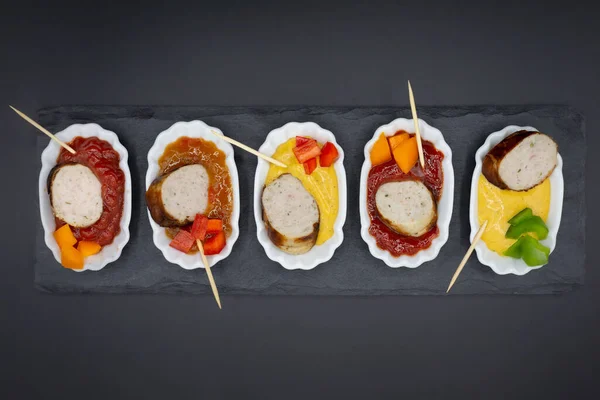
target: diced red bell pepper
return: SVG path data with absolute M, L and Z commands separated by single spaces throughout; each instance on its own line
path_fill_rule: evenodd
M 321 167 L 328 167 L 332 165 L 339 157 L 339 153 L 335 145 L 331 142 L 327 142 L 321 150 L 321 153 L 319 161 Z
M 208 219 L 205 215 L 197 214 L 195 218 L 191 229 L 191 233 L 194 238 L 201 241 L 205 238 L 207 231 Z
M 189 252 L 195 242 L 194 236 L 188 232 L 182 229 L 181 228 L 177 234 L 170 243 L 170 246 L 176 249 L 185 253 Z
M 314 139 L 306 137 L 300 136 L 296 136 L 296 147 L 298 147 L 304 145 L 304 144 L 314 140 Z
M 317 158 L 315 157 L 303 163 L 304 169 L 306 174 L 310 175 L 317 167 Z
M 207 226 L 206 233 L 210 234 L 214 234 L 222 231 L 223 229 L 222 220 L 220 219 L 209 219 L 207 222 Z
M 204 251 L 205 255 L 212 255 L 219 254 L 226 244 L 226 237 L 224 231 L 219 231 L 217 234 L 205 240 L 203 244 Z
M 293 151 L 299 163 L 303 163 L 311 159 L 320 155 L 321 154 L 321 150 L 318 145 L 316 141 L 312 140 L 300 146 L 293 148 Z

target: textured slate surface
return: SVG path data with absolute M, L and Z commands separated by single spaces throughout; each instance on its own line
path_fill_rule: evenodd
M 147 166 L 146 154 L 158 134 L 177 121 L 199 119 L 222 130 L 228 135 L 258 149 L 269 131 L 290 121 L 314 121 L 335 134 L 346 155 L 345 165 L 348 181 L 348 214 L 344 230 L 345 239 L 330 262 L 321 265 L 310 271 L 288 271 L 267 258 L 257 239 L 252 207 L 252 190 L 256 161 L 254 156 L 237 149 L 235 158 L 239 174 L 241 199 L 240 236 L 230 256 L 212 269 L 221 294 L 292 295 L 443 295 L 451 277 L 469 245 L 468 207 L 475 152 L 489 134 L 511 124 L 533 126 L 550 135 L 558 142 L 564 162 L 565 195 L 562 219 L 557 246 L 548 265 L 523 276 L 499 276 L 478 262 L 474 253 L 450 294 L 550 294 L 568 291 L 584 282 L 585 234 L 584 174 L 585 152 L 585 122 L 581 114 L 567 106 L 518 106 L 419 107 L 419 117 L 441 130 L 452 150 L 455 175 L 455 199 L 449 239 L 436 259 L 416 269 L 392 269 L 371 256 L 360 235 L 358 200 L 360 170 L 363 162 L 363 148 L 377 127 L 399 117 L 410 118 L 410 109 L 400 107 L 225 107 L 65 106 L 40 110 L 38 114 L 41 124 L 55 133 L 74 123 L 96 123 L 116 133 L 129 152 L 133 187 L 133 204 L 130 241 L 119 259 L 98 272 L 77 273 L 61 268 L 44 243 L 41 222 L 37 224 L 35 251 L 35 286 L 41 290 L 54 293 L 169 293 L 202 294 L 211 292 L 204 270 L 187 271 L 167 262 L 153 244 L 144 199 L 144 179 Z M 37 144 L 37 164 L 41 167 L 39 157 L 48 140 L 40 134 Z

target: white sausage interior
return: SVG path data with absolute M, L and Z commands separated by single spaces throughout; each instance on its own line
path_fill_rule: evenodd
M 84 227 L 91 226 L 100 219 L 103 209 L 103 202 L 101 190 L 101 183 L 91 169 L 86 166 L 79 164 L 68 164 L 60 167 L 54 174 L 50 186 L 53 210 L 56 217 L 73 227 Z
M 168 175 L 162 184 L 161 191 L 161 197 L 165 211 L 175 219 L 179 221 L 183 221 L 192 222 L 198 213 L 204 214 L 208 205 L 208 199 L 209 177 L 205 167 L 199 164 L 191 164 L 179 168 Z
M 262 204 L 270 225 L 275 230 L 287 238 L 300 238 L 308 235 L 313 232 L 315 223 L 319 222 L 319 211 L 315 200 L 311 194 L 305 189 L 300 180 L 289 174 L 284 174 L 265 187 L 262 196 Z
M 405 181 L 397 181 L 385 183 L 380 186 L 376 193 L 376 203 L 379 214 L 387 224 L 399 233 L 411 236 L 420 236 L 428 230 L 436 220 L 436 205 L 431 192 L 422 182 L 414 180 L 407 180 Z
M 505 155 L 499 165 L 498 172 L 500 177 L 511 190 L 525 190 L 535 186 L 543 181 L 552 171 L 556 165 L 557 161 L 557 146 L 555 142 L 546 135 L 537 133 L 529 136 L 524 139 Z

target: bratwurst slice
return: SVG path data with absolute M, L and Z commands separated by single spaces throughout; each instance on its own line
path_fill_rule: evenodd
M 422 235 L 431 229 L 437 222 L 437 206 L 432 193 L 422 182 L 413 180 L 407 180 L 405 181 L 397 181 L 385 183 L 380 186 L 376 193 L 376 204 L 378 212 L 383 221 L 392 229 L 401 234 L 409 236 L 417 237 Z
M 156 223 L 163 227 L 182 226 L 192 222 L 196 214 L 204 214 L 207 208 L 208 200 L 209 177 L 205 167 L 199 164 L 193 164 L 181 167 L 155 179 L 146 192 L 146 199 L 148 208 L 153 219 Z
M 51 205 L 55 216 L 66 223 L 73 227 L 84 228 L 92 225 L 100 219 L 103 209 L 103 200 L 101 190 L 101 184 L 99 180 L 89 167 L 79 164 L 71 163 L 54 166 L 49 175 L 47 182 Z
M 314 245 L 318 236 L 320 216 L 318 206 L 312 195 L 305 189 L 300 180 L 289 174 L 283 174 L 264 188 L 262 195 L 263 218 L 269 237 L 274 244 L 286 253 L 293 254 L 302 254 L 308 252 Z
M 483 160 L 482 172 L 488 181 L 501 189 L 507 189 L 517 191 L 526 191 L 538 185 L 551 175 L 557 163 L 558 145 L 548 136 L 539 132 L 531 131 L 518 131 L 507 137 L 491 149 Z

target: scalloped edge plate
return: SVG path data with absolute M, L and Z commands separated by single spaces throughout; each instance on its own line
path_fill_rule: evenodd
M 254 190 L 254 213 L 257 230 L 257 238 L 270 259 L 277 262 L 288 270 L 310 270 L 322 263 L 329 261 L 344 239 L 343 228 L 346 219 L 347 207 L 347 198 L 346 175 L 344 165 L 344 152 L 342 148 L 337 142 L 334 134 L 313 122 L 290 122 L 271 131 L 258 151 L 267 155 L 272 155 L 276 150 L 278 146 L 296 135 L 309 136 L 322 143 L 329 141 L 336 145 L 339 153 L 339 157 L 334 164 L 338 182 L 339 210 L 334 226 L 334 235 L 322 245 L 315 245 L 309 252 L 299 255 L 290 255 L 277 248 L 269 238 L 262 217 L 261 195 L 270 164 L 259 157 L 255 175 Z
M 226 163 L 230 174 L 234 198 L 233 203 L 233 210 L 231 218 L 231 224 L 232 230 L 231 234 L 227 239 L 226 246 L 219 254 L 206 256 L 208 263 L 212 267 L 225 258 L 231 253 L 233 247 L 239 236 L 239 225 L 240 202 L 238 172 L 235 164 L 233 147 L 227 142 L 211 133 L 211 130 L 223 135 L 220 129 L 210 126 L 199 120 L 194 120 L 189 122 L 181 121 L 177 122 L 157 136 L 153 145 L 148 152 L 148 168 L 146 174 L 146 191 L 158 175 L 159 171 L 158 161 L 164 152 L 166 146 L 181 137 L 201 138 L 214 143 L 226 156 Z M 199 254 L 185 254 L 169 246 L 170 240 L 165 233 L 165 229 L 157 224 L 152 218 L 147 209 L 148 216 L 153 232 L 153 241 L 156 247 L 160 250 L 167 261 L 178 265 L 186 270 L 190 270 L 204 267 Z
M 132 201 L 131 176 L 128 164 L 128 153 L 126 149 L 120 142 L 117 135 L 111 131 L 106 130 L 99 125 L 94 123 L 88 124 L 73 124 L 55 135 L 61 141 L 68 143 L 76 137 L 97 137 L 110 143 L 113 148 L 120 155 L 120 162 L 119 166 L 125 174 L 125 192 L 124 207 L 120 225 L 120 233 L 116 236 L 111 244 L 103 247 L 99 253 L 85 258 L 83 270 L 71 270 L 76 272 L 89 271 L 99 271 L 108 264 L 117 260 L 120 256 L 123 249 L 128 242 L 130 237 L 129 229 Z M 52 168 L 56 165 L 61 146 L 51 140 L 41 155 L 42 166 L 39 177 L 39 194 L 40 212 L 44 233 L 45 243 L 52 252 L 56 260 L 60 265 L 61 261 L 60 249 L 53 236 L 56 225 L 49 198 L 47 187 L 47 178 Z
M 471 244 L 480 226 L 477 217 L 478 206 L 477 201 L 477 195 L 478 179 L 482 172 L 482 162 L 485 155 L 498 143 L 509 135 L 519 130 L 539 130 L 530 126 L 523 127 L 514 125 L 510 125 L 499 131 L 490 134 L 484 143 L 477 151 L 475 157 L 476 164 L 472 178 L 469 216 L 471 229 L 470 240 Z M 549 236 L 541 243 L 550 248 L 550 253 L 554 250 L 562 213 L 564 189 L 564 184 L 562 171 L 563 161 L 559 152 L 556 168 L 550 176 L 551 192 L 551 199 L 547 225 L 549 229 Z M 483 264 L 489 267 L 496 273 L 500 275 L 512 274 L 523 275 L 533 270 L 538 269 L 545 265 L 530 267 L 522 260 L 501 256 L 488 248 L 481 239 L 475 247 L 478 259 Z
M 378 247 L 375 238 L 369 234 L 370 220 L 367 208 L 367 183 L 368 175 L 372 166 L 370 159 L 371 149 L 382 132 L 386 137 L 393 136 L 397 131 L 402 130 L 411 133 L 415 132 L 414 119 L 397 118 L 391 122 L 378 128 L 371 139 L 365 144 L 364 153 L 365 160 L 361 169 L 360 192 L 360 204 L 361 236 L 368 246 L 370 253 L 376 258 L 381 260 L 390 267 L 395 268 L 403 267 L 415 268 L 426 262 L 430 261 L 436 258 L 448 239 L 449 233 L 449 226 L 453 211 L 454 189 L 454 173 L 452 161 L 452 152 L 449 146 L 445 141 L 441 131 L 431 126 L 422 120 L 418 119 L 422 139 L 432 142 L 436 148 L 444 154 L 442 165 L 444 176 L 442 196 L 438 204 L 438 220 L 439 236 L 432 241 L 431 247 L 422 250 L 412 256 L 406 255 L 395 257 L 389 252 Z

